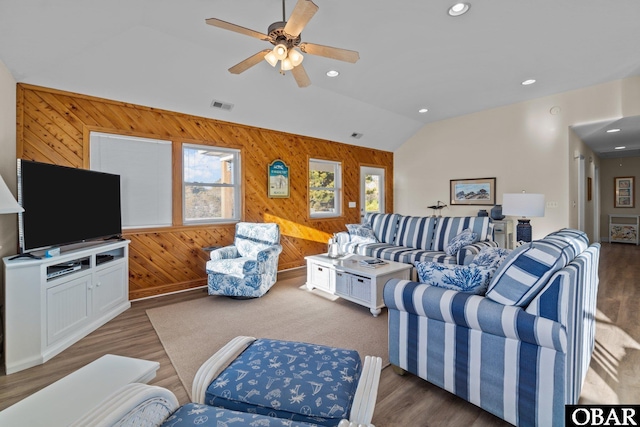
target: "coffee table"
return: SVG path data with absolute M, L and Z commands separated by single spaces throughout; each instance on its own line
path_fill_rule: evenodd
M 384 306 L 383 297 L 383 288 L 386 282 L 392 278 L 409 280 L 412 265 L 386 260 L 386 264 L 375 268 L 364 267 L 359 264 L 360 260 L 374 258 L 352 254 L 348 254 L 338 258 L 330 258 L 325 254 L 306 256 L 307 263 L 307 281 L 306 285 L 309 290 L 316 288 L 369 308 L 373 316 L 377 317 Z

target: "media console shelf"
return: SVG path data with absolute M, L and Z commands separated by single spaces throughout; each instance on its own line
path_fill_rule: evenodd
M 610 242 L 632 243 L 637 245 L 640 244 L 639 235 L 639 222 L 640 216 L 636 215 L 614 214 L 609 214 L 609 236 Z
M 5 373 L 9 374 L 44 363 L 108 321 L 129 308 L 128 291 L 128 240 L 123 240 L 84 246 L 71 247 L 55 257 L 38 259 L 3 257 L 5 280 Z

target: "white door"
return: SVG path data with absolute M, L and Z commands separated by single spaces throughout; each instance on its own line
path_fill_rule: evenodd
M 366 213 L 378 213 L 385 212 L 385 207 L 384 203 L 385 197 L 385 169 L 366 166 L 361 166 L 360 177 L 360 199 L 361 223 L 364 219 Z

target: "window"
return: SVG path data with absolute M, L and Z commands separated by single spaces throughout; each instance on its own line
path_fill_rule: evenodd
M 240 151 L 235 149 L 229 149 L 217 147 L 183 144 L 183 220 L 185 224 L 194 223 L 207 223 L 240 220 L 240 202 L 241 198 L 240 177 Z
M 90 132 L 90 169 L 121 175 L 122 225 L 124 229 L 129 228 L 172 226 L 172 161 L 171 154 L 172 146 L 170 141 L 111 134 Z
M 341 191 L 341 163 L 338 162 L 310 159 L 309 164 L 309 202 L 310 214 L 312 218 L 325 217 L 333 217 L 341 215 Z

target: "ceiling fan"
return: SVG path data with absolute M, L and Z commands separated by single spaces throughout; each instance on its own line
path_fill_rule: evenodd
M 307 87 L 311 82 L 305 70 L 301 64 L 304 57 L 300 52 L 316 55 L 348 62 L 355 63 L 359 58 L 358 52 L 349 50 L 309 43 L 301 42 L 301 32 L 319 8 L 310 0 L 299 0 L 295 6 L 288 21 L 285 21 L 285 0 L 282 0 L 283 20 L 271 24 L 268 28 L 267 34 L 262 33 L 224 21 L 214 18 L 205 19 L 207 24 L 267 41 L 274 45 L 273 49 L 265 49 L 253 55 L 230 68 L 229 71 L 234 74 L 239 74 L 254 66 L 264 59 L 274 68 L 280 60 L 280 73 L 283 74 L 287 71 L 291 71 L 299 87 Z

